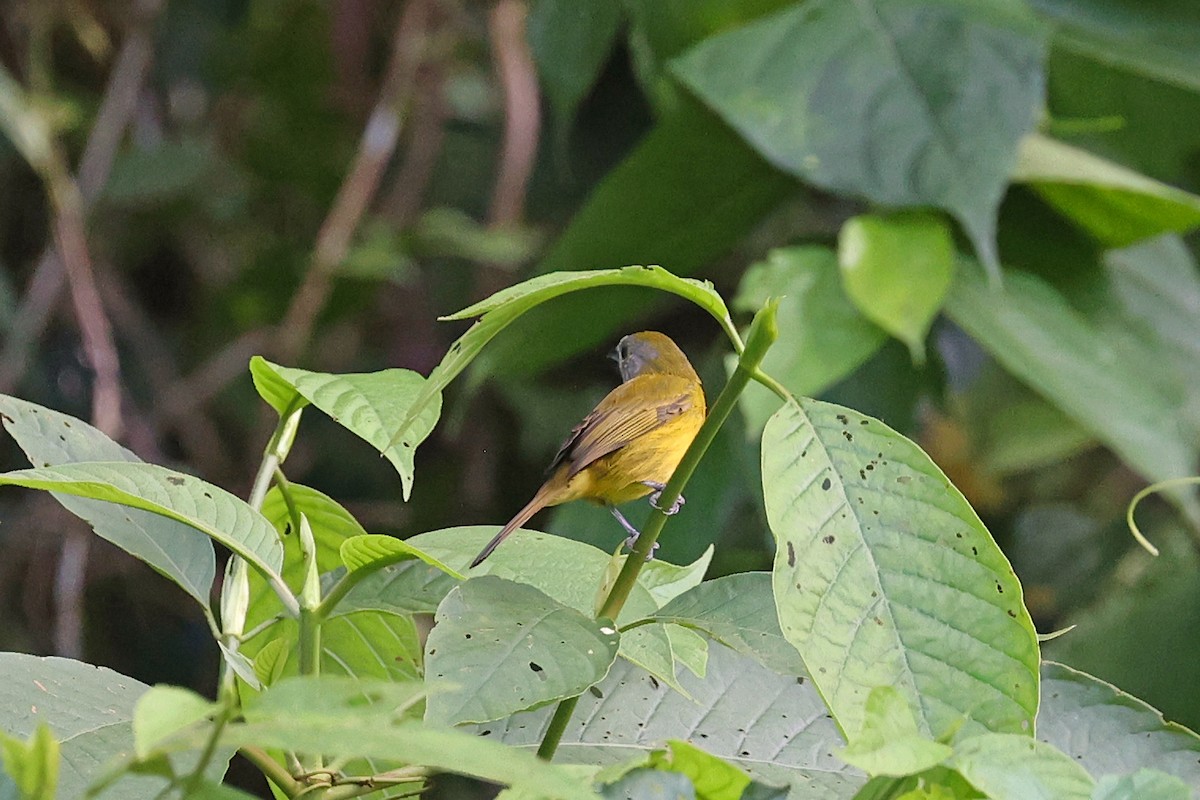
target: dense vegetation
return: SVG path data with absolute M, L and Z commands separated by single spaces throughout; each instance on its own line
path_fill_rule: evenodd
M 1133 541 L 1125 512 L 1142 487 L 1194 475 L 1200 440 L 1200 287 L 1194 231 L 1200 214 L 1200 12 L 1185 0 L 862 0 L 548 0 L 352 2 L 157 0 L 91 5 L 23 0 L 0 10 L 0 379 L 4 482 L 56 492 L 0 492 L 1 795 L 74 797 L 106 781 L 113 796 L 236 796 L 218 781 L 236 749 L 288 795 L 350 797 L 390 785 L 403 792 L 442 770 L 510 784 L 532 796 L 846 797 L 1190 797 L 1200 786 L 1200 738 L 1155 713 L 1200 728 L 1200 502 L 1175 481 L 1136 508 L 1157 559 Z M 609 558 L 621 534 L 605 512 L 572 503 L 534 522 L 558 538 L 522 534 L 464 581 L 470 556 L 528 497 L 565 433 L 614 382 L 600 354 L 624 333 L 649 327 L 672 334 L 700 369 L 714 411 L 706 439 L 666 492 L 688 485 L 685 510 L 670 521 L 640 505 L 630 518 L 663 536 L 656 561 Z

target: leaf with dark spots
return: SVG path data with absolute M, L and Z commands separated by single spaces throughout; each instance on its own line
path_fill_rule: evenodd
M 794 567 L 795 565 L 795 550 L 794 545 L 790 540 L 787 544 L 787 557 L 788 565 Z
M 822 482 L 821 486 L 822 490 L 830 490 L 832 483 L 830 478 L 826 477 Z
M 169 476 L 165 479 L 173 485 L 178 486 L 184 485 L 185 480 L 181 477 L 173 476 Z
M 832 535 L 828 535 L 823 537 L 821 541 L 826 544 L 833 544 L 836 538 Z

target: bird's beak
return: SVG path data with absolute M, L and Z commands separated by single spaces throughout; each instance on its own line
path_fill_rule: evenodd
M 620 362 L 619 349 L 615 348 L 607 354 L 607 358 L 615 362 Z

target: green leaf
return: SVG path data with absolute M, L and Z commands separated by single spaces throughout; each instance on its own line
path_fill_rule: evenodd
M 1200 226 L 1200 197 L 1159 182 L 1081 149 L 1034 133 L 1023 140 L 1013 180 L 1028 183 L 1050 204 L 1108 247 L 1123 247 L 1166 232 L 1185 232 Z
M 369 443 L 388 459 L 400 474 L 404 499 L 409 499 L 414 475 L 414 456 L 416 448 L 431 432 L 439 417 L 441 400 L 440 387 L 432 388 L 425 378 L 410 370 L 390 369 L 372 373 L 342 374 L 319 373 L 276 365 L 257 356 L 251 361 L 251 370 L 256 373 L 271 372 L 305 399 L 337 422 Z M 263 390 L 275 398 L 272 404 L 279 402 L 277 382 L 263 381 Z M 400 419 L 407 421 L 404 435 L 393 440 L 391 433 Z
M 640 626 L 622 633 L 619 650 L 620 656 L 646 671 L 658 680 L 686 697 L 691 697 L 678 679 L 679 668 L 683 658 L 698 655 L 689 649 L 686 654 L 677 655 L 667 626 L 660 624 L 652 624 Z M 699 667 L 698 663 L 692 665 Z
M 1015 5 L 898 0 L 846 3 L 839 0 L 819 0 L 798 6 L 704 41 L 672 63 L 678 77 L 776 166 L 822 188 L 858 196 L 887 206 L 933 206 L 947 210 L 961 222 L 993 277 L 1000 276 L 995 240 L 996 215 L 1022 136 L 1032 130 L 1043 94 L 1045 45 L 1040 28 Z
M 911 709 L 900 692 L 889 686 L 880 686 L 871 690 L 866 703 L 862 730 L 838 754 L 846 761 L 873 776 L 882 775 L 901 777 L 930 769 L 944 762 L 954 751 L 951 747 L 923 736 Z
M 220 743 L 236 747 L 251 745 L 327 756 L 389 760 L 402 755 L 406 763 L 425 765 L 437 770 L 471 776 L 496 783 L 508 784 L 539 797 L 552 797 L 564 800 L 596 800 L 587 784 L 562 768 L 539 760 L 531 753 L 520 752 L 460 731 L 423 725 L 413 722 L 363 724 L 365 699 L 362 703 L 351 702 L 340 708 L 324 703 L 286 702 L 273 709 L 260 707 L 255 721 L 228 725 L 222 732 Z M 195 736 L 191 741 L 171 740 L 180 747 L 201 747 L 204 739 Z M 295 699 L 300 700 L 309 693 L 301 689 Z
M 715 549 L 710 544 L 701 556 L 690 565 L 679 566 L 659 559 L 652 560 L 644 566 L 638 577 L 639 583 L 646 587 L 659 605 L 663 605 L 700 584 L 711 562 Z
M 899 213 L 885 216 L 865 215 L 852 218 L 844 224 L 839 235 L 838 260 L 846 293 L 865 316 L 905 343 L 917 363 L 924 363 L 924 340 L 952 282 L 955 265 L 955 252 L 950 232 L 941 218 L 930 214 Z
M 832 755 L 843 742 L 810 680 L 779 675 L 723 646 L 712 646 L 704 679 L 683 673 L 679 678 L 692 700 L 665 687 L 629 662 L 618 661 L 603 682 L 582 694 L 555 758 L 568 763 L 605 764 L 627 760 L 638 754 L 649 755 L 671 739 L 685 739 L 717 757 L 739 766 L 758 780 L 800 786 L 798 797 L 849 798 L 865 779 Z M 537 748 L 553 710 L 548 708 L 473 727 L 482 738 L 497 739 L 518 749 Z
M 616 658 L 620 638 L 611 622 L 595 620 L 558 603 L 535 588 L 490 576 L 470 580 L 450 592 L 439 608 L 435 625 L 426 644 L 427 679 L 436 690 L 427 706 L 427 719 L 443 723 L 484 722 L 576 695 L 603 678 Z
M 447 354 L 433 371 L 409 407 L 408 413 L 400 422 L 393 438 L 405 436 L 415 420 L 452 380 L 465 369 L 491 339 L 524 313 L 544 302 L 579 290 L 604 286 L 641 286 L 675 294 L 691 301 L 710 313 L 728 331 L 733 331 L 733 324 L 723 300 L 709 282 L 680 278 L 657 266 L 631 266 L 626 268 L 580 272 L 562 272 L 543 275 L 507 288 L 478 303 L 442 319 L 451 320 L 481 317 L 467 332 L 452 344 Z
M 80 462 L 47 468 L 16 471 L 0 474 L 0 485 L 16 485 L 85 497 L 142 509 L 182 522 L 226 546 L 267 575 L 277 578 L 282 563 L 283 547 L 274 529 L 259 513 L 235 496 L 220 488 L 192 476 L 150 464 L 121 462 Z
M 1121 311 L 1107 330 L 1137 337 L 1150 357 L 1139 359 L 1144 366 L 1149 362 L 1157 367 L 1152 376 L 1191 428 L 1193 441 L 1200 440 L 1200 316 L 1195 312 L 1200 306 L 1200 273 L 1195 260 L 1182 240 L 1175 236 L 1163 236 L 1131 247 L 1107 252 L 1104 257 L 1104 266 Z
M 433 557 L 405 541 L 391 536 L 375 534 L 367 534 L 346 539 L 342 544 L 340 550 L 341 559 L 348 570 L 352 573 L 369 569 L 373 571 L 382 567 L 408 560 L 418 559 L 458 580 L 465 580 L 465 576 L 452 569 Z
M 1053 798 L 1057 800 L 1090 800 L 1095 783 L 1085 770 L 1060 750 L 1030 737 L 1016 734 L 987 733 L 959 741 L 947 765 L 956 770 L 974 786 L 993 800 L 1028 800 L 1035 797 Z
M 159 743 L 191 725 L 209 717 L 218 709 L 218 705 L 188 689 L 172 686 L 156 685 L 143 694 L 138 700 L 133 714 L 133 728 L 135 752 L 140 759 L 146 759 Z
M 771 168 L 727 126 L 692 102 L 661 120 L 624 161 L 604 178 L 536 269 L 538 274 L 589 267 L 616 267 L 628 264 L 666 264 L 675 275 L 692 275 L 726 254 L 762 223 L 762 218 L 797 189 L 794 181 Z M 618 339 L 651 309 L 662 307 L 664 296 L 630 289 L 611 288 L 561 299 L 525 314 L 511 334 L 496 341 L 484 356 L 485 374 L 532 375 L 568 357 Z
M 67 509 L 89 523 L 98 535 L 144 562 L 175 583 L 196 600 L 210 617 L 210 594 L 215 574 L 215 557 L 211 542 L 196 535 L 191 526 L 156 513 L 54 492 L 53 496 Z M 6 395 L 0 395 L 0 419 L 34 466 L 45 467 L 87 461 L 142 463 L 138 457 L 90 425 L 67 415 Z
M 961 268 L 946 304 L 947 314 L 1009 371 L 1067 412 L 1148 480 L 1158 481 L 1193 473 L 1196 451 L 1178 429 L 1177 409 L 1122 358 L 1105 336 L 1069 306 L 1065 298 L 1040 280 L 1024 273 L 1008 273 L 1003 289 L 988 287 L 976 270 Z M 1195 518 L 1200 518 L 1200 509 L 1192 499 L 1185 506 Z
M 886 333 L 860 313 L 847 296 L 838 274 L 837 257 L 826 247 L 798 246 L 772 250 L 765 261 L 752 265 L 744 275 L 733 304 L 736 310 L 751 314 L 772 297 L 782 297 L 778 310 L 780 337 L 764 358 L 762 369 L 781 382 L 795 394 L 807 396 L 817 395 L 854 370 L 876 352 L 886 339 Z M 779 406 L 779 399 L 765 388 L 753 383 L 742 395 L 742 408 L 748 418 L 747 428 L 757 433 Z
M 561 136 L 565 136 L 578 107 L 597 79 L 615 44 L 622 16 L 620 3 L 616 0 L 591 0 L 581 3 L 570 0 L 538 0 L 532 5 L 526 24 L 527 36 L 543 86 Z
M 591 546 L 560 537 L 519 529 L 479 567 L 470 570 L 470 576 L 491 575 L 532 586 L 555 600 L 588 616 L 593 616 L 601 599 L 596 590 L 610 573 L 611 555 Z M 473 558 L 497 531 L 497 525 L 448 528 L 418 535 L 406 541 L 452 568 L 465 571 Z M 617 622 L 622 625 L 650 614 L 658 607 L 648 590 L 639 582 L 634 588 Z
M 133 719 L 135 703 L 150 687 L 108 669 L 57 657 L 38 657 L 15 653 L 0 653 L 0 729 L 15 737 L 30 738 L 40 726 L 48 726 L 60 744 L 61 766 L 58 775 L 58 798 L 82 798 L 89 784 L 106 773 L 114 760 L 134 753 Z M 111 795 L 130 800 L 153 800 L 168 786 L 166 779 L 151 775 L 124 775 Z M 205 775 L 220 780 L 228 762 L 228 753 L 214 760 Z M 186 774 L 194 767 L 195 757 L 172 758 L 175 774 Z M 0 796 L 11 796 L 11 783 L 0 773 Z
M 55 800 L 60 764 L 60 746 L 47 725 L 40 723 L 29 738 L 28 743 L 7 735 L 0 729 L 0 766 L 3 770 L 0 774 L 6 773 L 16 786 L 22 800 Z M 0 781 L 0 789 L 4 788 Z
M 342 567 L 340 548 L 343 542 L 352 537 L 366 535 L 366 531 L 340 504 L 319 491 L 300 484 L 290 483 L 288 492 L 298 514 L 303 514 L 309 521 L 316 546 L 317 569 L 324 574 Z M 264 498 L 262 514 L 274 527 L 283 543 L 284 553 L 281 574 L 284 582 L 293 594 L 299 594 L 304 583 L 305 569 L 299 534 L 291 529 L 291 517 L 285 500 L 278 486 L 273 486 Z M 253 571 L 249 574 L 250 598 L 246 624 L 249 630 L 284 611 L 283 605 L 267 581 Z M 241 643 L 241 651 L 254 660 L 260 648 L 280 633 L 276 630 L 273 635 L 253 638 Z
M 618 781 L 603 788 L 602 795 L 607 800 L 629 800 L 629 798 L 650 798 L 666 800 L 699 800 L 691 781 L 687 776 L 673 772 L 666 772 L 645 768 L 638 768 L 624 775 Z
M 1152 769 L 1140 769 L 1134 773 L 1123 776 L 1108 775 L 1099 780 L 1091 800 L 1190 800 L 1192 793 L 1188 786 L 1176 777 Z
M 425 686 L 420 680 L 376 681 L 334 676 L 305 676 L 284 679 L 249 702 L 244 710 L 247 722 L 270 722 L 294 717 L 315 716 L 333 716 L 353 713 L 361 719 L 364 725 L 377 724 L 389 724 L 404 719 L 408 711 L 425 696 Z
M 141 146 L 123 148 L 114 162 L 111 175 L 104 188 L 104 198 L 117 204 L 150 206 L 167 203 L 203 191 L 202 183 L 222 157 L 210 143 L 194 138 L 185 138 L 178 141 L 162 140 L 149 147 Z
M 694 788 L 696 800 L 740 800 L 743 791 L 751 782 L 749 776 L 741 769 L 700 749 L 689 742 L 678 740 L 668 740 L 666 751 L 651 759 L 650 765 L 687 776 Z
M 383 568 L 360 581 L 350 591 L 332 610 L 332 615 L 337 616 L 359 610 L 376 610 L 404 616 L 420 613 L 433 614 L 446 595 L 458 582 L 443 570 L 429 566 L 423 562 L 411 560 Z M 335 583 L 331 579 L 324 588 L 326 593 Z M 335 574 L 331 578 L 341 577 Z
M 1038 697 L 1036 636 L 1012 568 L 965 499 L 921 449 L 877 420 L 832 404 L 806 400 L 785 405 L 768 423 L 762 438 L 762 471 L 768 522 L 778 542 L 772 580 L 783 635 L 799 650 L 811 676 L 844 731 L 862 728 L 868 694 L 874 686 L 894 686 L 917 711 L 920 732 L 936 740 L 957 729 L 1031 733 Z
M 1054 45 L 1090 56 L 1106 64 L 1116 64 L 1127 70 L 1194 91 L 1200 90 L 1200 57 L 1194 44 L 1200 36 L 1200 16 L 1191 0 L 1167 0 L 1150 4 L 1131 0 L 1032 0 L 1030 5 L 1055 26 Z
M 1191 786 L 1200 786 L 1200 736 L 1178 724 L 1165 721 L 1161 713 L 1145 703 L 1105 682 L 1061 664 L 1046 661 L 1042 667 L 1042 703 L 1038 713 L 1037 726 L 1039 738 L 1063 750 L 1081 766 L 1097 777 L 1149 768 L 1173 775 Z M 1161 667 L 1162 659 L 1156 653 L 1153 664 Z
M 804 664 L 795 647 L 785 639 L 779 625 L 769 573 L 740 573 L 705 582 L 681 595 L 660 609 L 652 618 L 702 631 L 723 644 L 758 661 L 779 674 L 795 676 L 807 675 Z

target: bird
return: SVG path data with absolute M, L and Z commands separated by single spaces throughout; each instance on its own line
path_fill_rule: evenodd
M 529 502 L 509 520 L 471 563 L 471 569 L 479 565 L 514 531 L 543 508 L 583 498 L 606 506 L 629 535 L 625 545 L 632 547 L 640 532 L 618 510 L 617 505 L 649 495 L 655 509 L 665 486 L 704 422 L 707 406 L 701 381 L 685 354 L 669 337 L 657 331 L 644 331 L 623 336 L 613 353 L 622 381 L 570 432 L 547 469 L 548 477 Z M 664 513 L 675 514 L 684 502 L 682 495 Z

